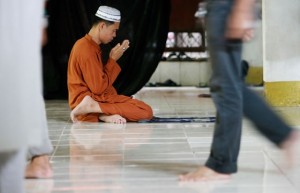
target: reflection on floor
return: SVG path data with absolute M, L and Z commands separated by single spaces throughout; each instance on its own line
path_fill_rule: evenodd
M 105 123 L 72 124 L 69 119 L 69 109 L 66 101 L 46 101 L 50 137 L 55 148 L 51 160 L 54 172 L 54 178 L 50 180 L 26 180 L 27 193 L 98 193 L 102 192 L 117 193 L 224 193 L 295 193 L 300 191 L 300 166 L 299 162 L 293 171 L 283 171 L 283 160 L 279 151 L 256 131 L 249 121 L 243 120 L 243 134 L 239 162 L 239 172 L 233 175 L 229 181 L 223 181 L 188 183 L 179 183 L 178 175 L 195 169 L 200 165 L 204 163 L 208 155 L 213 131 L 213 123 L 128 123 L 124 125 L 117 125 Z M 137 97 L 151 105 L 156 116 L 163 117 L 205 117 L 216 115 L 214 106 L 210 97 L 199 97 L 199 94 L 208 94 L 208 89 L 190 88 L 145 88 L 137 94 Z M 300 126 L 299 118 L 300 108 L 292 107 L 276 109 L 286 120 L 296 128 Z M 300 158 L 300 153 L 296 156 Z

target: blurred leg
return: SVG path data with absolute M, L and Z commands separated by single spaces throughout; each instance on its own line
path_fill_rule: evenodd
M 25 193 L 24 180 L 24 175 L 26 160 L 26 153 L 25 149 L 21 149 L 21 150 L 14 151 L 12 152 L 0 153 L 0 193 Z

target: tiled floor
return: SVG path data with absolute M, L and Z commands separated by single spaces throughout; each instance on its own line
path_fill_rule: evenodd
M 128 123 L 124 126 L 105 123 L 87 124 L 72 124 L 69 119 L 69 109 L 66 101 L 46 101 L 50 137 L 55 148 L 51 160 L 54 172 L 54 178 L 49 180 L 26 180 L 27 193 L 116 193 L 206 193 L 210 192 L 217 193 L 293 193 L 300 192 L 300 164 L 290 172 L 283 169 L 282 153 L 255 131 L 252 126 L 246 119 L 243 123 L 243 134 L 239 162 L 239 172 L 233 175 L 229 181 L 223 181 L 188 183 L 182 183 L 178 181 L 178 175 L 195 169 L 200 165 L 204 163 L 208 155 L 213 131 L 213 123 Z M 155 116 L 164 117 L 203 117 L 214 116 L 215 108 L 210 98 L 198 97 L 199 94 L 208 93 L 208 89 L 184 88 L 167 88 L 163 89 L 153 88 L 145 88 L 137 94 L 138 98 L 150 104 L 153 108 Z M 299 128 L 300 122 L 297 118 L 300 113 L 300 108 L 296 107 L 275 109 L 292 125 Z M 296 155 L 300 158 L 300 154 Z

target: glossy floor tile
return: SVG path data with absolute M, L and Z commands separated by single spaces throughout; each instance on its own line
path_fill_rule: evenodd
M 27 193 L 152 193 L 293 193 L 300 192 L 300 166 L 299 162 L 293 170 L 288 171 L 284 169 L 284 162 L 281 152 L 257 132 L 248 120 L 243 120 L 243 132 L 239 162 L 239 173 L 232 175 L 231 179 L 226 181 L 196 182 L 183 183 L 178 181 L 178 175 L 194 170 L 205 162 L 209 153 L 213 130 L 214 122 L 192 123 L 128 123 L 124 125 L 119 125 L 104 123 L 87 123 L 72 124 L 69 119 L 69 109 L 67 101 L 57 100 L 46 101 L 46 104 L 50 138 L 54 146 L 54 150 L 51 159 L 54 175 L 53 179 L 45 180 L 26 180 Z M 144 88 L 135 96 L 153 106 L 155 116 L 162 117 L 206 117 L 215 116 L 215 109 L 210 97 L 199 97 L 203 94 L 208 94 L 208 89 L 190 88 Z M 294 128 L 300 128 L 300 123 L 296 115 L 300 113 L 300 108 L 296 107 L 291 108 L 275 108 Z M 300 153 L 296 155 L 300 160 Z

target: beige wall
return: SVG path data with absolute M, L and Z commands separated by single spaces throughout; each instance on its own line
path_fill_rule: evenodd
M 266 82 L 287 81 L 300 81 L 300 0 L 263 0 L 263 37 L 264 41 L 263 45 L 264 51 L 264 79 Z
M 163 61 L 161 62 L 160 62 L 156 70 L 152 76 L 149 82 L 155 83 L 156 82 L 163 82 L 167 80 L 167 79 L 171 79 L 178 84 L 182 85 L 183 86 L 199 86 L 199 84 L 207 84 L 208 81 L 210 77 L 211 71 L 211 69 L 207 62 L 187 61 Z

